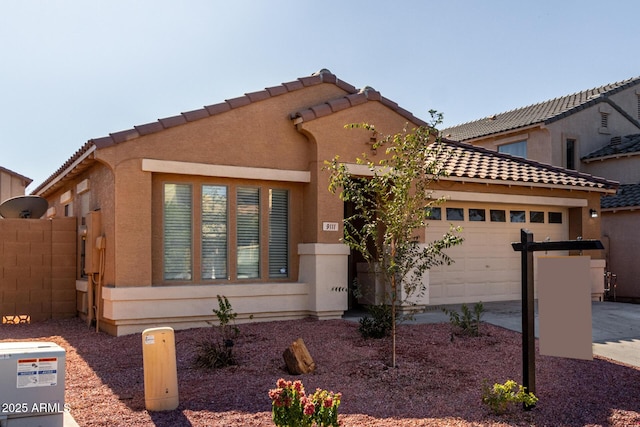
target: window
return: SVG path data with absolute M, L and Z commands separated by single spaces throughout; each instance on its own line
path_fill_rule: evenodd
M 288 231 L 289 194 L 288 190 L 276 189 L 270 189 L 269 194 L 269 278 L 284 278 L 288 277 L 288 264 L 289 254 L 288 244 L 289 240 Z
M 551 224 L 561 224 L 562 222 L 562 213 L 560 212 L 548 212 L 548 222 Z
M 464 210 L 461 208 L 446 208 L 446 210 L 447 220 L 454 221 L 463 221 L 464 219 Z
M 544 212 L 538 211 L 530 211 L 530 223 L 544 223 Z
M 494 209 L 490 210 L 490 216 L 491 222 L 506 222 L 506 215 L 504 210 L 492 210 Z
M 526 158 L 527 156 L 527 141 L 520 141 L 514 143 L 504 144 L 499 146 L 498 149 L 499 152 L 509 154 L 515 156 Z
M 525 215 L 525 211 L 515 210 L 517 211 L 510 211 L 510 222 L 515 223 L 524 223 L 525 221 L 526 216 Z
M 292 235 L 290 229 L 292 188 L 270 188 L 265 185 L 237 185 L 231 180 L 224 180 L 220 183 L 210 183 L 203 181 L 196 183 L 176 183 L 158 182 L 154 204 L 163 211 L 157 223 L 158 236 L 162 236 L 154 250 L 154 262 L 162 266 L 154 271 L 154 282 L 173 282 L 209 283 L 213 281 L 227 281 L 267 279 L 291 279 L 290 259 Z
M 469 209 L 469 221 L 477 221 L 482 222 L 486 220 L 486 213 L 485 209 Z
M 260 277 L 260 192 L 258 188 L 237 188 L 237 213 L 236 217 L 237 229 L 236 233 L 237 239 L 237 273 L 239 279 L 248 279 Z
M 227 279 L 228 275 L 227 270 L 228 237 L 227 228 L 228 205 L 227 190 L 227 186 L 206 185 L 202 185 L 202 200 L 201 207 L 202 211 L 201 222 L 201 239 L 202 251 L 201 274 L 201 279 Z
M 567 139 L 566 142 L 565 156 L 566 158 L 566 168 L 576 170 L 575 160 L 576 150 L 575 152 L 576 147 L 576 143 L 575 139 Z
M 427 214 L 426 219 L 431 220 L 441 220 L 441 208 L 439 207 L 431 207 L 427 208 Z
M 191 280 L 192 274 L 192 204 L 191 200 L 192 188 L 190 184 L 165 184 L 163 198 L 164 206 L 164 276 L 164 280 Z

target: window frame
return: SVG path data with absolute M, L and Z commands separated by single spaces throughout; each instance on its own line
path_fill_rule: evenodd
M 511 155 L 516 157 L 527 158 L 528 151 L 527 148 L 527 140 L 519 140 L 521 141 L 516 141 L 502 144 L 498 146 L 498 152 L 501 153 Z M 524 147 L 524 155 L 517 154 L 512 151 L 523 151 L 519 149 Z M 518 148 L 518 150 L 512 150 L 508 148 Z
M 229 284 L 238 283 L 294 282 L 297 278 L 299 268 L 297 252 L 293 250 L 302 240 L 302 227 L 293 227 L 292 220 L 302 216 L 302 207 L 303 185 L 297 182 L 281 182 L 261 180 L 236 180 L 228 178 L 198 177 L 158 173 L 153 176 L 152 254 L 152 283 L 159 286 Z M 192 272 L 190 280 L 164 280 L 164 208 L 163 204 L 165 184 L 190 184 L 192 188 Z M 202 279 L 203 258 L 202 233 L 202 195 L 204 185 L 225 186 L 227 189 L 227 278 Z M 239 278 L 236 264 L 237 254 L 236 214 L 237 210 L 236 189 L 239 187 L 254 187 L 260 189 L 260 223 L 260 265 L 258 278 Z M 280 189 L 288 191 L 287 246 L 287 277 L 270 277 L 268 252 L 269 242 L 269 189 Z

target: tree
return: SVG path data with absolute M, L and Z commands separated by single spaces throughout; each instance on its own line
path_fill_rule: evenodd
M 338 156 L 324 163 L 330 173 L 329 190 L 335 194 L 338 190 L 341 199 L 354 205 L 354 214 L 344 219 L 344 242 L 351 248 L 360 252 L 369 264 L 371 271 L 379 271 L 385 284 L 384 302 L 391 306 L 392 326 L 392 366 L 396 367 L 396 326 L 398 322 L 397 309 L 399 303 L 405 303 L 413 296 L 423 294 L 426 290 L 421 280 L 424 273 L 432 267 L 454 262 L 443 250 L 461 243 L 460 229 L 453 227 L 439 239 L 428 243 L 420 243 L 417 233 L 426 226 L 433 207 L 444 200 L 432 198 L 431 184 L 446 175 L 444 161 L 453 154 L 440 139 L 436 127 L 442 121 L 442 114 L 430 110 L 432 120 L 429 125 L 385 137 L 379 140 L 374 126 L 366 123 L 348 125 L 344 127 L 364 129 L 372 132 L 376 140 L 371 147 L 374 152 L 384 150 L 385 155 L 375 163 L 364 153 L 355 160 L 357 164 L 367 166 L 372 176 L 365 177 L 354 175 Z

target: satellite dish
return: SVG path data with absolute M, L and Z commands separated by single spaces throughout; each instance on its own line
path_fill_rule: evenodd
M 45 214 L 48 208 L 48 204 L 47 200 L 39 196 L 32 196 L 19 196 L 7 199 L 0 206 L 0 215 L 4 218 L 40 218 Z

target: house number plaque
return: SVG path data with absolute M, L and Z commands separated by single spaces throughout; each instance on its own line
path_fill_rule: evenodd
M 335 222 L 323 222 L 323 231 L 338 231 L 339 229 L 339 223 Z

